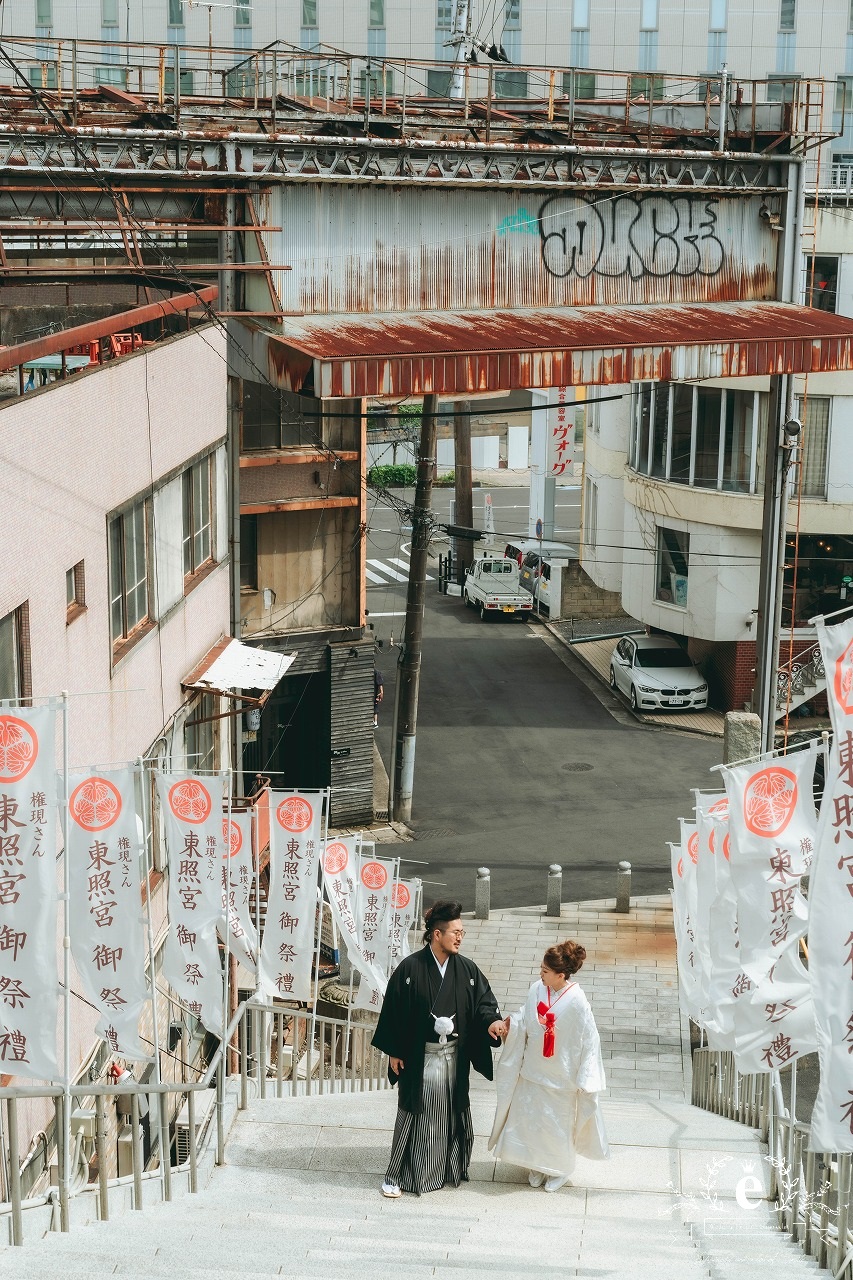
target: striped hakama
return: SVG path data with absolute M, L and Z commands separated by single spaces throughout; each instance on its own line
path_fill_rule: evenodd
M 473 1144 L 473 1128 L 469 1106 L 457 1114 L 453 1105 L 456 1082 L 456 1042 L 444 1044 L 427 1043 L 424 1064 L 422 1111 L 417 1115 L 398 1107 L 389 1165 L 385 1177 L 386 1182 L 398 1185 L 402 1190 L 416 1194 L 437 1190 L 448 1184 L 455 1186 L 467 1179 Z

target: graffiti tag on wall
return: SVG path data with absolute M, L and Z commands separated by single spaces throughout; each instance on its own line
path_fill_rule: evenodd
M 552 277 L 586 279 L 593 275 L 611 278 L 627 277 L 636 281 L 646 277 L 714 277 L 726 263 L 726 250 L 718 234 L 717 199 L 708 196 L 626 195 L 608 199 L 563 194 L 546 199 L 537 212 L 543 266 Z

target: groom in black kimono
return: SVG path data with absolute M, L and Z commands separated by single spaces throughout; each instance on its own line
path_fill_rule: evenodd
M 391 1157 L 381 1191 L 388 1197 L 399 1197 L 403 1190 L 419 1194 L 467 1179 L 474 1137 L 469 1104 L 469 1075 L 471 1066 L 490 1081 L 493 1076 L 491 1049 L 497 1047 L 506 1030 L 487 979 L 473 962 L 459 954 L 464 933 L 459 902 L 439 901 L 425 913 L 424 949 L 402 960 L 389 982 L 372 1044 L 389 1056 L 389 1079 L 400 1088 Z

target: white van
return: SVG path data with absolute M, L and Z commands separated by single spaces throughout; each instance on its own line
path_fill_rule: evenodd
M 504 555 L 513 556 L 518 560 L 520 571 L 520 585 L 532 595 L 535 600 L 550 611 L 550 597 L 552 580 L 559 577 L 559 570 L 578 557 L 577 547 L 554 541 L 530 539 L 507 544 Z M 554 582 L 558 598 L 559 590 Z M 559 598 L 556 610 L 559 611 Z

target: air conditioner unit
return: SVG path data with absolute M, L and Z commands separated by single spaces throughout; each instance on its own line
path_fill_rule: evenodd
M 185 1102 L 179 1113 L 175 1122 L 175 1144 L 177 1165 L 183 1165 L 190 1160 L 190 1136 L 189 1105 Z M 202 1131 L 213 1111 L 216 1100 L 216 1090 L 195 1090 L 194 1109 L 194 1120 L 197 1143 Z

